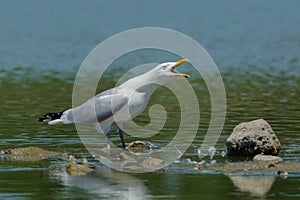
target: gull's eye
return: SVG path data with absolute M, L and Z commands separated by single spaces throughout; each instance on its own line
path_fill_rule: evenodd
M 163 71 L 164 70 L 168 68 L 166 67 L 169 65 L 166 65 L 162 66 Z

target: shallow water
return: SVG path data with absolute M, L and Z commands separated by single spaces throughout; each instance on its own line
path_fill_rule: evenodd
M 287 4 L 283 1 L 241 3 L 240 1 L 232 1 L 228 3 L 192 1 L 188 4 L 167 2 L 139 3 L 116 2 L 108 4 L 91 0 L 86 3 L 70 1 L 44 2 L 26 1 L 15 4 L 1 0 L 0 5 L 0 94 L 0 149 L 28 146 L 36 146 L 55 151 L 72 153 L 78 157 L 87 157 L 90 162 L 97 166 L 97 171 L 83 177 L 72 177 L 67 175 L 64 169 L 66 164 L 53 158 L 39 162 L 24 162 L 10 161 L 0 157 L 0 199 L 119 199 L 128 198 L 197 199 L 201 198 L 222 199 L 257 199 L 258 196 L 267 199 L 279 199 L 300 198 L 300 173 L 290 174 L 287 179 L 279 178 L 273 175 L 242 176 L 226 175 L 208 171 L 200 172 L 193 170 L 193 166 L 184 164 L 187 158 L 199 162 L 196 150 L 202 142 L 210 119 L 210 98 L 206 87 L 200 75 L 187 65 L 180 70 L 193 76 L 189 80 L 198 96 L 201 116 L 200 127 L 194 142 L 178 164 L 173 164 L 160 172 L 141 174 L 128 174 L 111 171 L 97 162 L 83 146 L 73 125 L 53 126 L 38 123 L 37 119 L 46 112 L 61 111 L 71 106 L 73 81 L 79 65 L 94 46 L 111 35 L 132 28 L 142 26 L 159 26 L 176 29 L 192 37 L 202 44 L 214 59 L 220 70 L 226 88 L 227 102 L 227 114 L 224 128 L 216 146 L 217 151 L 214 159 L 219 163 L 224 163 L 226 159 L 220 155 L 225 149 L 225 141 L 236 124 L 263 117 L 269 122 L 282 144 L 280 155 L 286 161 L 300 162 L 299 118 L 300 50 L 299 6 L 299 1 Z M 105 75 L 99 86 L 98 91 L 112 87 L 127 70 L 139 64 L 177 59 L 174 55 L 152 51 L 141 51 L 121 57 Z M 161 133 L 150 139 L 155 145 L 163 146 L 169 142 L 178 126 L 179 116 L 179 106 L 173 94 L 163 87 L 154 93 L 150 104 L 160 103 L 167 109 L 169 119 Z M 138 123 L 145 123 L 150 120 L 146 110 L 142 115 L 137 118 Z M 261 186 L 259 190 L 250 186 L 250 182 L 254 182 Z M 157 7 L 157 14 L 153 15 L 152 11 L 148 7 Z M 165 8 L 173 10 L 176 14 L 169 15 Z M 118 144 L 118 136 L 114 134 L 113 143 Z M 127 136 L 125 142 L 130 142 L 134 138 Z

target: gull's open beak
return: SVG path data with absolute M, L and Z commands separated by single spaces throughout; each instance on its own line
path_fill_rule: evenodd
M 189 62 L 188 61 L 187 59 L 180 59 L 182 60 L 178 60 L 173 67 L 173 69 L 177 67 L 183 63 L 185 62 Z M 176 73 L 176 76 L 185 77 L 186 78 L 190 78 L 190 75 L 181 73 Z

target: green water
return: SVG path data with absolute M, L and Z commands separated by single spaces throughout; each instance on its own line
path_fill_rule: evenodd
M 92 48 L 111 35 L 131 28 L 143 26 L 160 26 L 175 29 L 189 35 L 202 44 L 214 59 L 221 72 L 226 90 L 227 102 L 227 113 L 224 128 L 216 146 L 217 152 L 213 159 L 218 163 L 226 163 L 226 157 L 222 157 L 222 153 L 225 149 L 225 141 L 234 127 L 240 122 L 263 118 L 269 122 L 282 144 L 280 155 L 285 161 L 300 162 L 300 125 L 299 92 L 300 78 L 299 1 L 287 4 L 283 1 L 257 1 L 249 2 L 233 1 L 229 3 L 213 1 L 209 2 L 193 1 L 182 3 L 170 1 L 158 2 L 141 3 L 136 1 L 126 3 L 119 1 L 108 4 L 98 1 L 89 1 L 83 4 L 79 1 L 49 2 L 48 1 L 0 1 L 0 150 L 19 147 L 34 146 L 60 152 L 68 152 L 80 158 L 86 157 L 90 163 L 96 166 L 96 171 L 82 177 L 71 177 L 65 171 L 65 162 L 52 158 L 37 162 L 25 162 L 8 160 L 0 156 L 0 199 L 202 199 L 300 199 L 300 172 L 291 174 L 285 179 L 272 175 L 239 176 L 222 174 L 209 171 L 200 172 L 193 170 L 193 164 L 187 164 L 187 158 L 197 162 L 201 161 L 198 157 L 196 151 L 203 141 L 210 119 L 210 99 L 206 86 L 201 77 L 189 65 L 180 71 L 193 75 L 189 80 L 198 97 L 201 116 L 200 126 L 194 142 L 178 163 L 157 172 L 138 174 L 128 174 L 110 170 L 94 159 L 81 142 L 74 125 L 50 126 L 36 122 L 38 118 L 45 113 L 66 110 L 72 103 L 72 92 L 75 75 L 80 64 Z M 146 51 L 127 55 L 117 61 L 101 80 L 98 91 L 113 87 L 120 77 L 131 68 L 140 64 L 167 61 L 175 59 L 174 55 Z M 164 129 L 150 140 L 155 144 L 162 146 L 169 142 L 177 128 L 180 114 L 178 102 L 169 90 L 161 88 L 153 94 L 150 104 L 160 103 L 167 109 L 169 118 Z M 147 110 L 136 119 L 138 123 L 146 123 L 149 118 Z M 115 134 L 112 139 L 115 144 L 119 144 L 119 137 Z M 126 143 L 134 139 L 129 136 L 125 136 Z M 154 7 L 158 10 L 155 16 L 150 8 Z M 167 14 L 169 9 L 173 10 L 172 15 Z M 205 162 L 210 162 L 210 158 L 205 158 Z
M 66 174 L 65 169 L 66 163 L 53 159 L 37 162 L 27 162 L 9 161 L 4 158 L 0 159 L 1 189 L 1 197 L 12 197 L 16 199 L 37 198 L 55 199 L 64 198 L 110 198 L 135 197 L 173 199 L 180 199 L 185 198 L 196 199 L 201 198 L 230 199 L 249 198 L 258 196 L 248 191 L 243 191 L 233 184 L 230 177 L 212 172 L 200 172 L 193 170 L 193 165 L 174 164 L 159 172 L 134 175 L 111 171 L 96 161 L 83 146 L 78 136 L 74 125 L 50 126 L 36 122 L 38 117 L 49 110 L 62 110 L 68 107 L 71 101 L 72 81 L 68 81 L 47 77 L 36 80 L 29 78 L 21 78 L 14 81 L 14 76 L 9 76 L 1 81 L 1 103 L 1 119 L 0 123 L 1 129 L 1 149 L 29 146 L 36 146 L 55 151 L 69 152 L 78 157 L 85 157 L 99 168 L 94 172 L 84 177 L 72 177 Z M 224 73 L 223 76 L 226 87 L 228 104 L 226 123 L 221 136 L 216 146 L 217 152 L 214 158 L 219 163 L 224 163 L 226 159 L 221 156 L 221 152 L 225 150 L 225 141 L 232 129 L 237 123 L 263 117 L 270 123 L 282 144 L 281 156 L 287 161 L 299 162 L 300 144 L 297 135 L 300 129 L 298 121 L 299 117 L 298 107 L 299 97 L 299 78 L 294 76 L 288 77 L 274 77 L 267 80 L 263 77 L 253 75 L 229 74 Z M 202 141 L 210 119 L 207 93 L 202 85 L 201 79 L 195 78 L 190 80 L 202 97 L 199 102 L 201 110 L 201 123 L 197 136 L 190 148 L 180 161 L 184 164 L 186 157 L 199 162 L 196 152 Z M 299 174 L 292 174 L 286 179 L 272 177 L 271 185 L 264 195 L 268 198 L 280 199 L 290 197 L 297 197 L 299 193 Z M 167 110 L 175 110 L 178 106 L 168 90 L 162 88 L 153 94 L 150 104 L 161 103 Z M 169 142 L 173 135 L 172 132 L 177 130 L 178 125 L 169 122 L 161 133 L 152 138 L 151 142 L 161 146 Z M 148 120 L 148 113 L 146 111 L 136 119 L 141 122 Z M 172 122 L 179 120 L 177 111 L 169 112 Z M 113 135 L 113 140 L 117 145 L 119 140 L 117 135 Z M 265 176 L 257 176 L 258 180 L 264 180 Z M 132 137 L 126 137 L 127 142 L 131 141 Z

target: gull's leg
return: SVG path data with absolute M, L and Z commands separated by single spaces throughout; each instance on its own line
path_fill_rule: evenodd
M 106 137 L 107 149 L 110 149 L 110 135 L 109 131 L 106 135 Z
M 111 124 L 107 123 L 98 123 L 96 124 L 95 125 L 95 129 L 96 129 L 98 133 L 104 134 L 106 137 L 107 150 L 108 148 L 109 150 L 111 146 L 110 143 L 110 132 Z
M 125 150 L 125 145 L 123 132 L 119 127 L 119 134 L 121 141 L 123 150 L 124 148 Z

